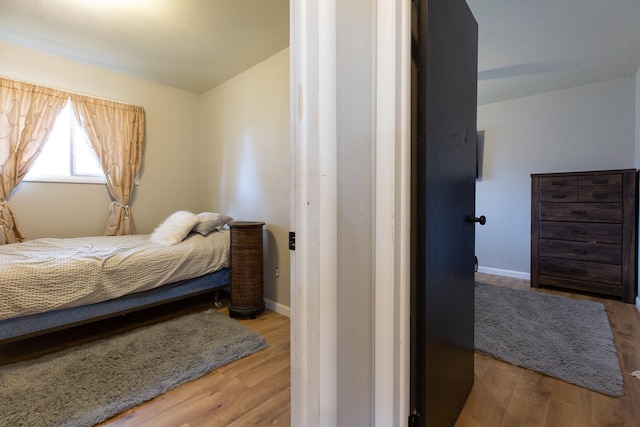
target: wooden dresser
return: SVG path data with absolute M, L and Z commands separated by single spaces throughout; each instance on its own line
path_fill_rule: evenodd
M 607 295 L 617 297 L 628 303 L 634 303 L 637 286 L 637 172 L 633 169 L 566 173 L 532 174 L 531 231 L 531 287 L 547 286 Z

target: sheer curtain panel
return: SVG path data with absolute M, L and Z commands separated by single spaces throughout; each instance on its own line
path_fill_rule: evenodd
M 136 234 L 136 227 L 129 202 L 137 174 L 142 163 L 142 152 L 144 137 L 144 108 L 132 105 L 79 95 L 71 95 L 71 103 L 77 120 L 85 131 L 102 167 L 112 201 L 109 214 L 104 232 L 104 236 L 116 236 L 126 234 Z
M 72 94 L 71 99 L 73 109 L 79 124 L 85 131 L 103 169 L 109 193 L 112 199 L 110 211 L 105 230 L 103 235 L 119 235 L 136 234 L 135 224 L 129 203 L 136 176 L 141 166 L 143 147 L 145 117 L 143 107 L 119 103 L 107 100 Z
M 16 218 L 7 201 L 12 192 L 23 179 L 35 159 L 38 155 L 51 132 L 56 118 L 70 96 L 68 93 L 61 91 L 4 78 L 0 78 L 0 244 L 20 242 L 25 239 L 18 228 Z

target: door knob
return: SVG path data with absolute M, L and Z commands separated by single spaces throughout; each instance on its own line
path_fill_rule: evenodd
M 485 225 L 486 223 L 486 217 L 483 215 L 479 217 L 471 216 L 471 221 L 475 223 L 476 222 L 480 224 L 481 225 Z

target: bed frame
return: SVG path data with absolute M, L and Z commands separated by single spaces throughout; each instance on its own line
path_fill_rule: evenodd
M 217 292 L 229 285 L 229 268 L 221 270 L 196 278 L 165 285 L 151 290 L 136 293 L 98 303 L 70 308 L 56 310 L 25 316 L 7 319 L 0 321 L 0 343 L 7 343 L 48 333 L 140 310 L 194 296 L 214 291 L 217 299 Z

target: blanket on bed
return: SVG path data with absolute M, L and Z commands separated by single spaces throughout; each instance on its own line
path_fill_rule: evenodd
M 196 277 L 228 267 L 229 251 L 229 230 L 224 230 L 203 236 L 195 232 L 176 245 L 162 246 L 149 241 L 149 235 L 117 236 L 103 236 L 65 239 L 47 238 L 0 246 L 0 320 L 57 309 L 94 303 L 153 288 L 169 283 Z

